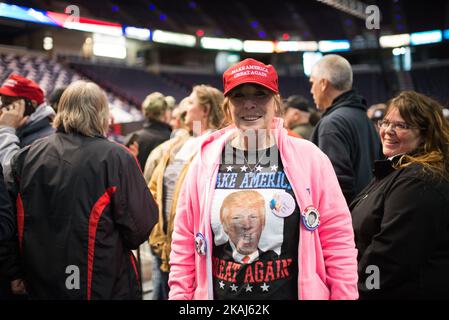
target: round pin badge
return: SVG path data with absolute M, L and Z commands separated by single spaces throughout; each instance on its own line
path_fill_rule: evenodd
M 319 213 L 317 209 L 313 207 L 307 207 L 302 214 L 302 221 L 306 229 L 310 231 L 313 231 L 317 229 L 320 223 L 319 217 L 320 219 L 320 217 Z
M 273 198 L 270 202 L 270 208 L 273 214 L 281 218 L 285 218 L 289 216 L 294 212 L 296 205 L 294 198 L 288 193 L 284 192 L 285 193 L 278 193 L 273 196 Z
M 195 237 L 195 246 L 196 252 L 200 255 L 206 255 L 207 244 L 204 235 L 201 233 L 197 233 Z

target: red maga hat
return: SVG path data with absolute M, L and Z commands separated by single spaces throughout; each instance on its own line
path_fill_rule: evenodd
M 254 59 L 248 58 L 230 67 L 224 72 L 223 77 L 224 95 L 228 94 L 230 90 L 242 84 L 251 83 L 261 85 L 277 94 L 279 93 L 278 86 L 278 77 L 276 71 L 272 65 L 266 65 L 261 62 Z
M 17 74 L 11 74 L 5 81 L 0 88 L 0 95 L 25 98 L 36 101 L 38 105 L 42 104 L 44 101 L 44 93 L 38 84 L 31 80 L 27 78 L 21 76 Z

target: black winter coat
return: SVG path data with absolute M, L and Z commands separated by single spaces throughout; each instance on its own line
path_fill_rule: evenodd
M 23 149 L 13 158 L 11 167 L 13 182 L 9 187 L 11 195 L 15 200 L 17 216 L 17 244 L 10 249 L 12 254 L 9 262 L 15 262 L 9 269 L 9 279 L 21 277 L 25 280 L 30 297 L 34 299 L 138 299 L 141 295 L 135 259 L 131 251 L 147 240 L 157 218 L 157 207 L 147 187 L 136 160 L 125 148 L 102 137 L 92 137 L 59 132 L 43 139 Z
M 350 206 L 355 234 L 355 240 L 358 251 L 359 291 L 361 299 L 449 299 L 449 182 L 436 179 L 424 173 L 420 165 L 414 164 L 406 168 L 394 170 L 389 159 L 375 163 L 375 179 L 357 197 Z M 372 277 L 375 273 L 370 265 L 378 267 L 379 275 L 379 289 L 372 289 L 375 279 Z
M 10 239 L 14 235 L 15 225 L 14 217 L 12 211 L 10 200 L 5 184 L 2 168 L 0 164 L 0 242 Z
M 127 138 L 128 141 L 135 133 L 137 136 L 137 141 L 139 145 L 139 152 L 137 158 L 142 170 L 144 170 L 147 159 L 152 150 L 162 143 L 170 138 L 172 129 L 169 125 L 162 122 L 155 121 L 149 122 L 147 121 L 144 125 L 142 129 L 130 134 Z
M 366 114 L 366 101 L 360 96 L 353 91 L 348 91 L 336 98 L 333 102 L 332 106 L 325 111 L 321 119 L 314 130 L 311 137 L 311 141 L 317 145 L 330 159 L 335 171 L 341 188 L 348 204 L 369 183 L 372 178 L 372 174 L 373 164 L 375 160 L 381 159 L 381 146 L 379 137 L 372 123 L 368 118 Z

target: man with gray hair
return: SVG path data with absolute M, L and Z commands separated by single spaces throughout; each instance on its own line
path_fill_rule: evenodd
M 373 125 L 366 115 L 367 105 L 365 99 L 352 90 L 353 76 L 351 65 L 345 58 L 337 55 L 326 55 L 314 65 L 310 79 L 312 94 L 317 107 L 323 114 L 312 135 L 311 140 L 330 158 L 337 175 L 341 187 L 348 204 L 371 180 L 374 161 L 380 157 L 380 140 Z
M 103 90 L 92 82 L 78 81 L 71 84 L 64 92 L 58 105 L 58 113 L 53 123 L 57 131 L 46 138 L 38 140 L 16 153 L 11 161 L 11 176 L 8 180 L 8 188 L 16 218 L 16 235 L 9 242 L 0 241 L 0 252 L 7 252 L 6 257 L 1 259 L 9 266 L 4 276 L 11 284 L 13 293 L 28 292 L 31 299 L 95 300 L 103 299 L 114 300 L 141 299 L 141 291 L 135 257 L 132 252 L 148 238 L 157 220 L 157 206 L 148 188 L 136 161 L 126 148 L 107 140 L 105 136 L 109 120 L 109 109 L 107 97 Z

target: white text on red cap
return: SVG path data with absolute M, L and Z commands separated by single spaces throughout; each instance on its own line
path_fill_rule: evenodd
M 17 81 L 12 79 L 6 79 L 3 85 L 4 86 L 11 87 L 15 87 L 17 85 Z
M 260 66 L 254 65 L 246 65 L 248 66 L 243 66 L 239 68 L 235 69 L 231 71 L 231 74 L 234 74 L 241 71 L 250 70 L 258 70 L 263 72 L 268 73 L 268 69 Z

